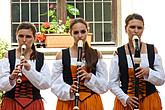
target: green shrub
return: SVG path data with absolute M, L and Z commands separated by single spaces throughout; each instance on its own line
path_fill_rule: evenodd
M 5 54 L 7 51 L 9 47 L 9 44 L 6 42 L 0 39 L 0 61 L 5 55 Z M 1 105 L 1 101 L 3 96 L 3 91 L 0 90 L 0 103 Z
M 0 59 L 2 59 L 7 51 L 8 47 L 9 47 L 8 43 L 0 39 Z

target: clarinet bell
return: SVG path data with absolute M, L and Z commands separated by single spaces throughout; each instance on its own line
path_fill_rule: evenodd
M 22 77 L 22 73 L 18 73 L 18 76 L 17 83 L 21 84 L 20 83 L 22 82 L 21 77 Z
M 79 93 L 75 93 L 75 96 L 79 97 Z
M 18 78 L 17 80 L 17 84 L 18 82 L 19 84 L 23 82 L 22 81 L 21 78 Z
M 79 107 L 78 106 L 74 106 L 73 110 L 79 110 Z

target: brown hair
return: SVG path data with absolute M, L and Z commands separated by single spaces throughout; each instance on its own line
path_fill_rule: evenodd
M 22 22 L 22 23 L 18 25 L 16 32 L 17 30 L 17 32 L 22 29 L 31 29 L 31 30 L 33 34 L 34 39 L 35 38 L 36 32 L 36 27 L 32 24 L 28 22 Z M 30 60 L 32 60 L 36 59 L 36 49 L 34 43 L 33 43 L 31 48 L 33 51 L 31 55 L 30 56 Z
M 87 42 L 87 40 L 84 45 L 85 53 L 85 57 L 84 55 L 85 58 L 87 71 L 90 71 L 95 68 L 96 64 L 98 60 L 98 53 L 96 49 L 92 49 Z M 73 24 L 80 23 L 81 23 L 85 25 L 88 31 L 88 25 L 86 21 L 82 18 L 77 18 L 75 19 L 71 22 L 70 29 L 70 34 L 72 31 L 72 27 L 75 25 Z
M 85 58 L 87 70 L 90 71 L 95 68 L 96 65 L 99 57 L 97 50 L 90 47 L 89 46 L 87 42 L 85 42 L 85 47 L 84 45 L 85 51 Z
M 88 31 L 88 23 L 82 18 L 75 18 L 77 19 L 73 19 L 71 22 L 70 27 L 70 32 L 72 32 L 72 28 L 74 24 L 81 23 L 85 25 Z
M 129 15 L 128 15 L 126 19 L 125 20 L 125 26 L 126 28 L 130 20 L 136 19 L 142 21 L 144 26 L 144 20 L 142 16 L 138 14 L 134 13 Z

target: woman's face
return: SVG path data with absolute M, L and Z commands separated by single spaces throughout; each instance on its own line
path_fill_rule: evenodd
M 78 41 L 81 40 L 86 41 L 87 35 L 88 35 L 88 31 L 85 24 L 81 23 L 77 23 L 73 25 L 71 35 L 73 36 L 75 44 L 76 42 L 76 45 Z
M 24 43 L 26 46 L 26 48 L 31 48 L 31 47 L 35 40 L 33 35 L 33 31 L 32 33 L 31 29 L 20 29 L 20 30 L 16 32 L 16 36 L 19 47 L 21 47 Z
M 132 40 L 132 37 L 135 35 L 137 35 L 139 38 L 140 39 L 142 35 L 144 29 L 144 25 L 142 21 L 137 19 L 132 19 L 134 20 L 130 20 L 128 23 L 127 27 L 125 27 L 125 30 L 129 37 L 129 40 Z

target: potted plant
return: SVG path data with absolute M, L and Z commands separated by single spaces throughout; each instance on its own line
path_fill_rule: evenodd
M 57 20 L 56 11 L 56 5 L 54 4 L 50 4 L 48 12 L 45 13 L 40 16 L 43 16 L 48 15 L 50 19 L 49 23 L 48 21 L 44 22 L 41 26 L 40 31 L 38 35 L 38 36 L 41 35 L 42 37 L 44 33 L 45 37 L 45 41 L 44 39 L 47 48 L 55 48 L 53 47 L 59 48 L 63 48 L 71 46 L 73 43 L 73 39 L 68 32 L 69 32 L 70 23 L 72 19 L 73 15 L 74 16 L 80 15 L 80 13 L 78 9 L 73 6 L 69 4 L 66 4 L 66 9 L 68 14 L 66 18 L 66 22 L 64 24 L 62 20 Z M 91 36 L 90 38 L 89 37 L 91 43 Z
M 66 21 L 64 24 L 62 20 L 57 20 L 56 11 L 56 4 L 50 4 L 48 12 L 41 14 L 41 16 L 45 16 L 46 15 L 48 16 L 50 20 L 49 22 L 47 21 L 42 24 L 40 29 L 41 33 L 47 34 L 52 33 L 58 33 L 56 34 L 64 33 L 68 33 L 69 30 L 71 17 L 73 17 L 79 15 L 80 15 L 80 13 L 78 9 L 73 6 L 69 4 L 66 4 L 66 9 L 68 14 L 66 20 Z

